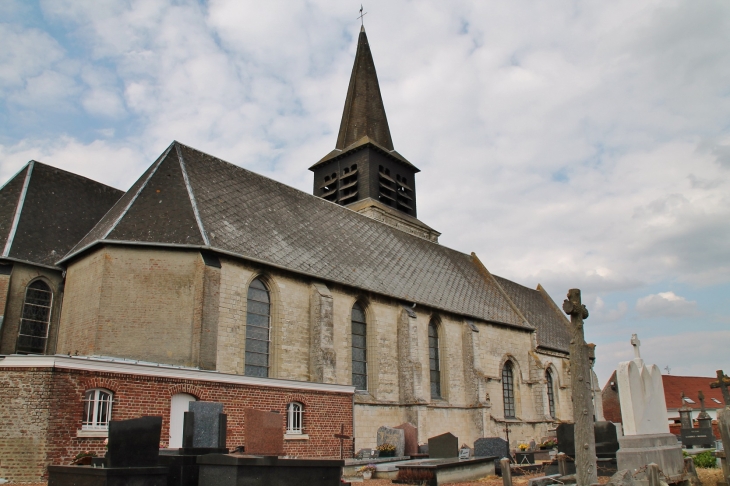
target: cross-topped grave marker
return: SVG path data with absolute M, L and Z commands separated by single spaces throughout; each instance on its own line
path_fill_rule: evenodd
M 344 440 L 348 440 L 352 438 L 352 437 L 344 433 L 344 424 L 341 424 L 341 429 L 339 434 L 335 434 L 334 437 L 340 440 L 340 460 L 344 459 Z
M 718 370 L 716 371 L 718 379 L 716 382 L 709 383 L 711 388 L 720 388 L 722 393 L 724 402 L 726 406 L 730 406 L 730 393 L 728 390 L 728 385 L 730 385 L 730 377 L 726 376 L 722 370 Z
M 592 399 L 591 374 L 589 348 L 585 341 L 584 332 L 584 321 L 589 315 L 588 311 L 581 301 L 581 293 L 579 289 L 570 289 L 563 304 L 563 310 L 570 316 L 572 331 L 570 346 L 570 375 L 576 379 L 572 388 L 573 408 L 573 415 L 575 424 L 576 480 L 578 486 L 588 486 L 597 482 L 597 475 L 595 441 L 593 418 L 594 414 Z M 638 357 L 638 338 L 635 352 Z

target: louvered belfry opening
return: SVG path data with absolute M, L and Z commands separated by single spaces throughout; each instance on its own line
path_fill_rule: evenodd
M 347 205 L 367 199 L 372 200 L 416 218 L 415 174 L 420 171 L 394 149 L 372 55 L 364 28 L 359 35 L 357 51 L 349 84 L 339 132 L 334 150 L 310 168 L 314 173 L 314 195 L 338 204 Z

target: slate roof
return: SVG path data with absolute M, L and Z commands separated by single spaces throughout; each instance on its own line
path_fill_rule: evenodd
M 153 243 L 174 246 L 203 247 L 324 280 L 338 283 L 486 321 L 502 323 L 530 331 L 534 328 L 517 314 L 497 286 L 470 256 L 406 233 L 343 207 L 295 189 L 178 143 L 174 142 L 91 231 L 62 261 L 66 261 L 99 242 Z
M 14 260 L 51 267 L 55 267 L 55 262 L 69 251 L 102 217 L 122 195 L 122 191 L 72 173 L 31 160 L 25 167 L 5 184 L 0 191 L 0 259 Z
M 570 342 L 569 320 L 562 315 L 556 305 L 540 286 L 537 291 L 495 275 L 494 277 L 507 294 L 509 298 L 517 307 L 522 314 L 537 330 L 537 342 L 538 346 L 561 351 L 568 351 Z

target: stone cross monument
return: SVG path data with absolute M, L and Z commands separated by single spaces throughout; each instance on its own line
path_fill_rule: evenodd
M 717 412 L 718 427 L 720 431 L 724 451 L 717 451 L 715 455 L 720 455 L 724 478 L 726 484 L 730 484 L 730 467 L 728 467 L 727 454 L 730 453 L 730 394 L 727 387 L 730 386 L 730 377 L 726 376 L 722 370 L 717 370 L 717 374 L 718 380 L 710 384 L 710 388 L 720 388 L 725 402 L 725 407 Z M 722 483 L 718 481 L 718 484 Z
M 584 337 L 584 321 L 589 315 L 588 311 L 581 301 L 581 294 L 579 289 L 570 289 L 563 304 L 563 310 L 571 317 L 570 370 L 573 383 L 572 389 L 575 448 L 576 481 L 578 486 L 588 486 L 597 482 L 595 440 L 593 416 L 593 392 L 591 384 L 591 371 L 589 349 Z

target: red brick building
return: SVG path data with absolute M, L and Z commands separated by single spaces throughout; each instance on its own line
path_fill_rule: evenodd
M 687 398 L 684 404 L 693 409 L 693 417 L 696 425 L 696 418 L 702 408 L 698 396 L 698 392 L 702 391 L 705 397 L 705 406 L 708 413 L 713 419 L 713 427 L 716 433 L 716 437 L 719 438 L 715 420 L 717 410 L 724 407 L 721 390 L 709 387 L 711 382 L 718 380 L 714 377 L 697 377 L 670 375 L 662 375 L 665 398 L 671 433 L 679 434 L 679 414 L 678 410 L 682 405 L 682 392 Z M 622 423 L 617 377 L 615 370 L 602 390 L 602 397 L 604 416 L 606 420 L 616 423 Z
M 94 430 L 93 424 L 86 420 L 85 397 L 90 390 L 102 390 L 111 396 L 109 414 L 104 419 L 122 420 L 144 416 L 161 416 L 163 420 L 162 442 L 167 445 L 171 432 L 171 407 L 174 395 L 185 394 L 199 400 L 221 402 L 228 417 L 227 446 L 231 448 L 244 445 L 245 429 L 242 409 L 249 407 L 286 414 L 290 402 L 302 405 L 301 434 L 293 436 L 283 429 L 285 454 L 300 457 L 339 457 L 339 442 L 334 436 L 343 424 L 346 433 L 351 434 L 353 427 L 353 387 L 340 385 L 252 377 L 153 364 L 143 364 L 122 360 L 51 356 L 10 356 L 0 360 L 0 402 L 4 403 L 0 420 L 0 457 L 0 476 L 17 482 L 36 481 L 44 475 L 48 464 L 69 464 L 79 451 L 91 450 L 102 456 L 107 430 Z M 353 443 L 345 441 L 345 454 L 352 455 Z

